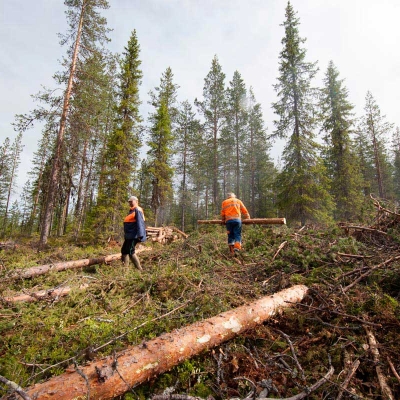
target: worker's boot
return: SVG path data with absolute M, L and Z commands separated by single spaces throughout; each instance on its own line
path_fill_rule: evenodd
M 234 254 L 234 245 L 229 245 L 230 254 Z
M 234 246 L 232 247 L 234 247 L 234 251 L 235 255 L 239 254 L 239 253 L 241 249 L 241 243 L 239 242 L 235 242 Z
M 122 262 L 124 265 L 124 266 L 128 267 L 129 265 L 129 255 L 127 254 L 123 254 L 121 257 Z
M 130 258 L 132 262 L 135 266 L 137 269 L 142 270 L 142 269 L 139 258 L 138 258 L 136 254 L 134 254 L 130 256 Z

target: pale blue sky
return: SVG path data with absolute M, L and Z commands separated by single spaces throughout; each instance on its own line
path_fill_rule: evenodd
M 210 68 L 212 58 L 216 54 L 226 75 L 226 84 L 230 81 L 236 69 L 240 72 L 247 86 L 252 86 L 257 100 L 263 107 L 265 121 L 269 131 L 273 130 L 271 103 L 277 99 L 272 87 L 278 75 L 278 58 L 281 47 L 286 0 L 109 0 L 110 8 L 103 13 L 112 29 L 110 48 L 113 52 L 121 52 L 129 39 L 132 30 L 136 29 L 141 49 L 143 80 L 141 95 L 143 117 L 148 118 L 148 92 L 159 84 L 161 75 L 167 67 L 171 67 L 179 89 L 179 101 L 201 98 L 204 80 Z M 400 34 L 398 23 L 400 16 L 400 0 L 291 0 L 300 20 L 300 36 L 306 38 L 307 60 L 311 62 L 317 61 L 320 71 L 315 83 L 319 86 L 330 60 L 334 62 L 349 91 L 349 99 L 355 106 L 356 117 L 362 116 L 367 90 L 371 91 L 387 120 L 400 127 L 400 55 L 398 49 Z M 7 137 L 14 139 L 16 135 L 11 125 L 15 114 L 27 113 L 36 106 L 30 95 L 37 93 L 42 86 L 53 87 L 52 75 L 61 68 L 58 62 L 66 51 L 59 46 L 57 33 L 66 31 L 65 7 L 62 0 L 0 0 L 0 144 Z M 23 186 L 40 133 L 39 127 L 25 133 L 23 141 L 25 147 L 19 171 L 19 185 Z M 283 145 L 275 145 L 271 153 L 275 159 L 279 157 Z

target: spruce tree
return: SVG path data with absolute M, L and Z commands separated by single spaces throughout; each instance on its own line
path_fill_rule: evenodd
M 343 80 L 338 79 L 339 73 L 331 60 L 324 79 L 324 86 L 322 90 L 321 102 L 321 106 L 323 117 L 322 128 L 325 133 L 324 139 L 326 144 L 326 148 L 324 152 L 324 157 L 328 173 L 331 180 L 331 187 L 330 192 L 335 202 L 336 206 L 334 214 L 336 220 L 344 219 L 345 220 L 357 219 L 360 215 L 360 211 L 363 202 L 362 189 L 362 179 L 350 134 L 353 123 L 353 107 L 348 100 L 348 91 L 343 85 Z
M 306 39 L 299 38 L 299 20 L 289 1 L 286 8 L 286 19 L 283 25 L 285 29 L 285 35 L 282 40 L 283 48 L 280 54 L 280 59 L 278 83 L 273 86 L 278 95 L 278 101 L 272 105 L 279 119 L 274 122 L 276 129 L 273 135 L 280 138 L 289 138 L 283 153 L 284 166 L 277 180 L 278 202 L 279 207 L 286 215 L 289 220 L 298 221 L 303 225 L 308 221 L 322 222 L 329 220 L 333 205 L 331 197 L 328 191 L 329 183 L 325 169 L 319 155 L 319 147 L 315 140 L 315 130 L 318 121 L 316 103 L 318 91 L 310 85 L 318 70 L 316 64 L 305 61 L 306 51 L 302 46 Z
M 127 46 L 124 51 L 120 66 L 120 72 L 117 96 L 116 118 L 115 125 L 108 136 L 104 156 L 104 163 L 101 175 L 101 191 L 99 191 L 97 204 L 94 210 L 93 222 L 96 227 L 95 231 L 98 237 L 104 234 L 115 237 L 120 234 L 123 217 L 132 185 L 133 175 L 139 162 L 139 151 L 141 144 L 141 136 L 142 128 L 140 124 L 142 120 L 139 111 L 140 100 L 139 95 L 139 87 L 141 83 L 142 73 L 140 68 L 141 62 L 139 58 L 140 48 L 137 38 L 136 31 L 133 31 Z
M 195 101 L 204 120 L 205 134 L 203 145 L 207 147 L 209 152 L 211 169 L 207 175 L 210 177 L 210 183 L 206 189 L 207 193 L 211 188 L 211 205 L 213 214 L 219 213 L 220 203 L 219 173 L 220 167 L 219 153 L 220 147 L 220 135 L 222 130 L 226 123 L 226 102 L 225 77 L 217 56 L 214 56 L 210 70 L 205 79 L 203 90 L 203 101 Z M 206 208 L 208 206 L 208 196 L 206 196 L 207 200 Z

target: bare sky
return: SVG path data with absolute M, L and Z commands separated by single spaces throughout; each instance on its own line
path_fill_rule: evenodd
M 110 9 L 103 12 L 111 29 L 109 48 L 114 52 L 122 52 L 128 41 L 132 31 L 136 29 L 141 51 L 143 81 L 141 89 L 142 111 L 145 120 L 149 109 L 147 105 L 149 91 L 159 84 L 161 76 L 168 66 L 172 68 L 175 82 L 179 85 L 179 101 L 201 99 L 204 79 L 211 67 L 212 58 L 217 55 L 228 84 L 235 70 L 239 71 L 248 87 L 252 86 L 257 100 L 262 104 L 266 126 L 272 133 L 274 116 L 270 104 L 277 100 L 272 85 L 276 83 L 283 30 L 283 24 L 287 0 L 110 0 Z M 399 50 L 400 34 L 398 23 L 400 16 L 400 0 L 291 0 L 300 20 L 300 36 L 307 39 L 304 46 L 307 50 L 307 61 L 317 61 L 320 70 L 314 85 L 320 85 L 330 60 L 334 62 L 349 91 L 349 101 L 354 104 L 357 118 L 362 115 L 367 91 L 371 92 L 388 121 L 400 127 L 400 54 Z M 16 114 L 27 113 L 36 106 L 30 95 L 37 93 L 43 86 L 54 87 L 53 74 L 61 69 L 59 62 L 65 52 L 60 46 L 57 34 L 66 32 L 65 7 L 62 0 L 0 0 L 0 145 L 7 136 L 12 140 L 17 136 L 11 125 Z M 26 180 L 32 157 L 41 134 L 39 126 L 24 134 L 23 142 L 25 146 L 19 171 L 18 183 L 21 188 Z M 277 160 L 283 147 L 278 144 L 272 148 L 272 154 Z

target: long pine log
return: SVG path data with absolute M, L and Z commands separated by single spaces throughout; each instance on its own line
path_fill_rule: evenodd
M 49 264 L 23 269 L 14 270 L 7 279 L 12 278 L 18 278 L 25 279 L 34 277 L 48 273 L 52 271 L 60 272 L 69 269 L 82 268 L 88 266 L 105 263 L 106 264 L 110 262 L 116 261 L 121 259 L 121 253 L 117 253 L 110 255 L 97 257 L 97 258 L 82 259 L 78 260 L 62 262 L 51 264 Z M 136 254 L 149 249 L 144 247 L 136 249 Z
M 267 225 L 272 224 L 285 225 L 286 223 L 286 219 L 284 218 L 254 218 L 252 219 L 244 219 L 242 220 L 242 224 L 248 225 L 249 224 L 254 224 Z M 220 220 L 214 219 L 216 220 L 198 220 L 197 223 L 200 224 L 222 224 L 222 220 Z
M 291 307 L 296 303 L 302 301 L 308 290 L 305 285 L 296 285 L 248 304 L 207 319 L 162 335 L 143 344 L 129 348 L 116 355 L 79 367 L 79 371 L 74 371 L 57 376 L 45 382 L 37 384 L 25 391 L 31 398 L 36 400 L 53 399 L 61 400 L 84 399 L 90 391 L 90 400 L 101 399 L 111 399 L 124 394 L 131 388 L 169 370 L 174 366 L 193 356 L 218 345 L 250 329 L 254 328 L 273 316 L 280 313 L 286 308 Z

